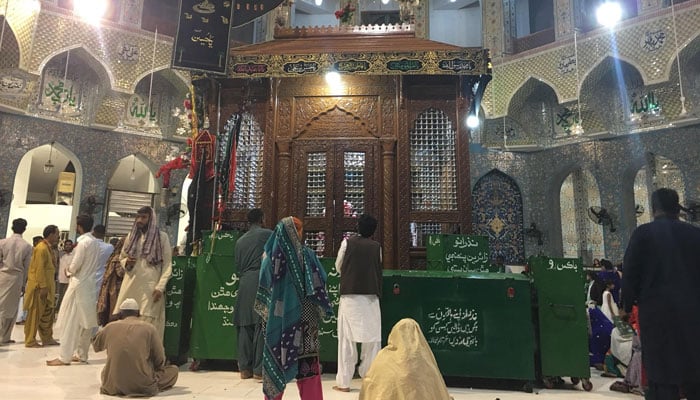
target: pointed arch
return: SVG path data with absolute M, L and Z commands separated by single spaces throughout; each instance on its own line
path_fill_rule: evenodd
M 372 138 L 379 138 L 378 133 L 372 131 L 365 121 L 351 111 L 339 104 L 334 104 L 310 118 L 293 137 L 293 139 L 298 139 L 302 137 L 306 138 L 323 136 L 327 130 L 327 127 L 317 126 L 318 122 L 333 114 L 340 114 L 333 117 L 333 122 L 347 127 L 345 135 L 351 135 Z M 359 127 L 360 130 L 354 129 L 351 127 Z
M 679 44 L 679 46 L 668 59 L 665 68 L 663 81 L 668 81 L 672 79 L 673 75 L 678 73 L 677 71 L 676 63 L 677 59 L 683 60 L 684 59 L 691 58 L 700 52 L 700 28 L 684 42 Z
M 507 109 L 507 115 L 515 121 L 522 127 L 518 133 L 523 144 L 531 144 L 541 137 L 549 137 L 553 135 L 554 125 L 554 120 L 559 102 L 556 92 L 551 86 L 540 80 L 530 77 L 512 96 Z
M 596 62 L 587 69 L 583 70 L 580 76 L 579 86 L 577 92 L 579 97 L 589 78 L 595 78 L 597 73 L 603 73 L 609 71 L 612 64 L 616 62 L 620 62 L 628 65 L 636 71 L 641 77 L 645 85 L 648 80 L 644 73 L 644 69 L 638 65 L 636 60 L 609 52 L 608 53 L 598 58 Z
M 588 72 L 580 87 L 579 96 L 581 108 L 582 124 L 587 134 L 623 130 L 630 116 L 629 98 L 635 91 L 645 89 L 645 79 L 638 67 L 622 58 L 607 56 Z
M 159 74 L 166 80 L 171 83 L 176 90 L 181 90 L 187 93 L 189 89 L 190 81 L 182 75 L 171 69 L 169 65 L 157 66 L 152 70 L 146 71 L 138 75 L 131 85 L 129 89 L 131 92 L 135 93 L 137 87 L 141 81 L 148 77 L 152 72 L 155 74 Z
M 567 257 L 582 257 L 587 265 L 591 263 L 593 258 L 603 258 L 605 254 L 604 233 L 602 225 L 598 225 L 588 218 L 588 211 L 590 207 L 602 207 L 599 186 L 594 176 L 589 170 L 578 168 L 570 172 L 561 183 L 559 190 L 559 200 L 560 222 L 562 238 L 562 256 Z
M 17 218 L 25 218 L 28 222 L 27 235 L 40 235 L 47 224 L 56 224 L 61 231 L 75 232 L 75 216 L 78 216 L 84 174 L 82 164 L 76 154 L 60 142 L 52 142 L 38 146 L 30 150 L 21 158 L 16 170 L 13 187 L 13 195 L 9 216 L 9 220 Z M 72 193 L 57 193 L 57 185 L 62 173 L 72 165 L 74 172 Z M 50 158 L 53 169 L 45 173 L 44 166 Z M 30 190 L 46 190 L 40 195 L 30 195 Z M 64 175 L 63 180 L 72 178 Z M 56 204 L 62 202 L 69 202 L 70 204 Z
M 159 167 L 145 155 L 138 152 L 127 155 L 116 161 L 112 169 L 108 179 L 108 187 L 115 190 L 130 191 L 146 193 L 159 193 L 160 189 L 157 181 L 155 175 Z
M 112 71 L 107 63 L 96 55 L 88 48 L 80 44 L 76 44 L 58 49 L 46 56 L 39 64 L 36 71 L 32 71 L 36 74 L 42 75 L 45 68 L 53 59 L 70 50 L 77 50 L 79 55 L 86 61 L 88 66 L 100 77 L 102 82 L 106 81 L 109 82 L 109 89 L 117 91 L 126 92 L 116 85 L 116 79 Z
M 6 21 L 4 15 L 0 15 L 0 27 L 4 24 L 5 28 L 3 36 L 2 47 L 0 50 L 0 70 L 5 69 L 15 69 L 22 65 L 22 58 L 23 54 L 20 45 L 12 28 L 10 21 Z
M 492 262 L 499 256 L 503 257 L 506 263 L 517 263 L 524 262 L 525 256 L 523 213 L 523 204 L 522 195 L 518 184 L 512 177 L 497 169 L 493 169 L 478 180 L 472 191 L 473 232 L 477 235 L 488 236 L 491 253 Z
M 557 103 L 560 103 L 561 95 L 556 91 L 556 86 L 546 79 L 538 76 L 533 75 L 529 75 L 522 80 L 514 89 L 511 94 L 510 99 L 506 111 L 508 113 L 513 100 L 519 92 L 523 91 L 527 92 L 529 88 L 534 87 L 541 85 L 548 87 L 554 93 Z

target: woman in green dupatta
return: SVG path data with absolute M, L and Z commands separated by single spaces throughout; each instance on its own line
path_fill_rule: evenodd
M 272 235 L 266 244 L 260 274 L 260 281 L 256 301 L 256 308 L 265 322 L 263 360 L 263 390 L 266 400 L 281 400 L 287 382 L 296 378 L 301 400 L 319 400 L 323 399 L 319 361 L 319 322 L 323 317 L 333 315 L 333 310 L 326 291 L 326 274 L 315 253 L 301 242 L 303 227 L 300 220 L 294 217 L 286 217 L 278 223 Z

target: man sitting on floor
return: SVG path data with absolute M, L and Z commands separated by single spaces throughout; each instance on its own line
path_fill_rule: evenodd
M 166 366 L 162 341 L 153 325 L 139 319 L 139 304 L 133 298 L 126 298 L 120 306 L 119 311 L 121 320 L 109 324 L 100 331 L 93 340 L 93 347 L 96 352 L 107 350 L 107 361 L 102 373 L 100 393 L 115 396 L 153 396 L 160 392 L 173 387 L 177 380 L 179 369 L 175 366 Z

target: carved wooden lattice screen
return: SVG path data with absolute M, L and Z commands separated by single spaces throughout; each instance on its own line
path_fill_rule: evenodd
M 425 221 L 427 212 L 434 212 L 457 211 L 458 207 L 457 200 L 456 157 L 455 131 L 450 120 L 440 109 L 430 108 L 419 115 L 409 136 L 410 143 L 411 193 L 411 206 L 412 222 L 410 222 L 411 242 L 411 247 L 424 247 L 424 241 L 425 235 L 438 233 L 450 233 L 450 227 L 455 221 L 440 221 L 428 216 L 433 221 Z
M 236 167 L 235 186 L 228 205 L 229 209 L 250 209 L 262 206 L 262 186 L 263 164 L 263 134 L 258 124 L 250 113 L 244 113 L 242 118 L 238 141 L 236 159 Z

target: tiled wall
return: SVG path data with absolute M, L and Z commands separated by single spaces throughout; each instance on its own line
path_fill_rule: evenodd
M 78 157 L 82 165 L 84 174 L 82 190 L 83 196 L 94 194 L 104 198 L 108 179 L 120 159 L 134 153 L 144 154 L 155 166 L 164 165 L 166 157 L 172 152 L 171 146 L 181 146 L 177 143 L 167 142 L 160 139 L 108 131 L 103 131 L 28 117 L 0 113 L 0 157 L 6 167 L 0 170 L 0 189 L 12 190 L 18 163 L 28 150 L 55 141 L 68 149 Z M 162 229 L 167 231 L 174 245 L 177 226 L 165 227 L 164 222 L 167 216 L 158 214 Z M 9 213 L 9 206 L 0 210 L 0 231 L 5 232 L 7 228 L 7 217 Z M 178 171 L 173 178 L 173 182 L 181 182 L 184 178 L 184 172 Z M 101 220 L 101 216 L 96 216 L 96 220 Z
M 534 221 L 544 234 L 544 245 L 538 246 L 535 240 L 525 239 L 526 255 L 542 253 L 557 256 L 561 256 L 563 250 L 560 201 L 561 184 L 574 170 L 589 170 L 597 185 L 600 195 L 600 204 L 608 210 L 614 219 L 616 232 L 604 228 L 601 249 L 605 248 L 605 257 L 615 262 L 621 262 L 631 232 L 636 226 L 634 181 L 637 173 L 647 162 L 647 153 L 663 156 L 673 161 L 680 171 L 685 186 L 684 199 L 700 199 L 700 139 L 700 125 L 617 137 L 603 141 L 593 141 L 568 145 L 531 153 L 520 153 L 488 151 L 474 147 L 471 156 L 472 185 L 493 168 L 497 168 L 512 177 L 521 189 L 523 198 L 525 228 Z

